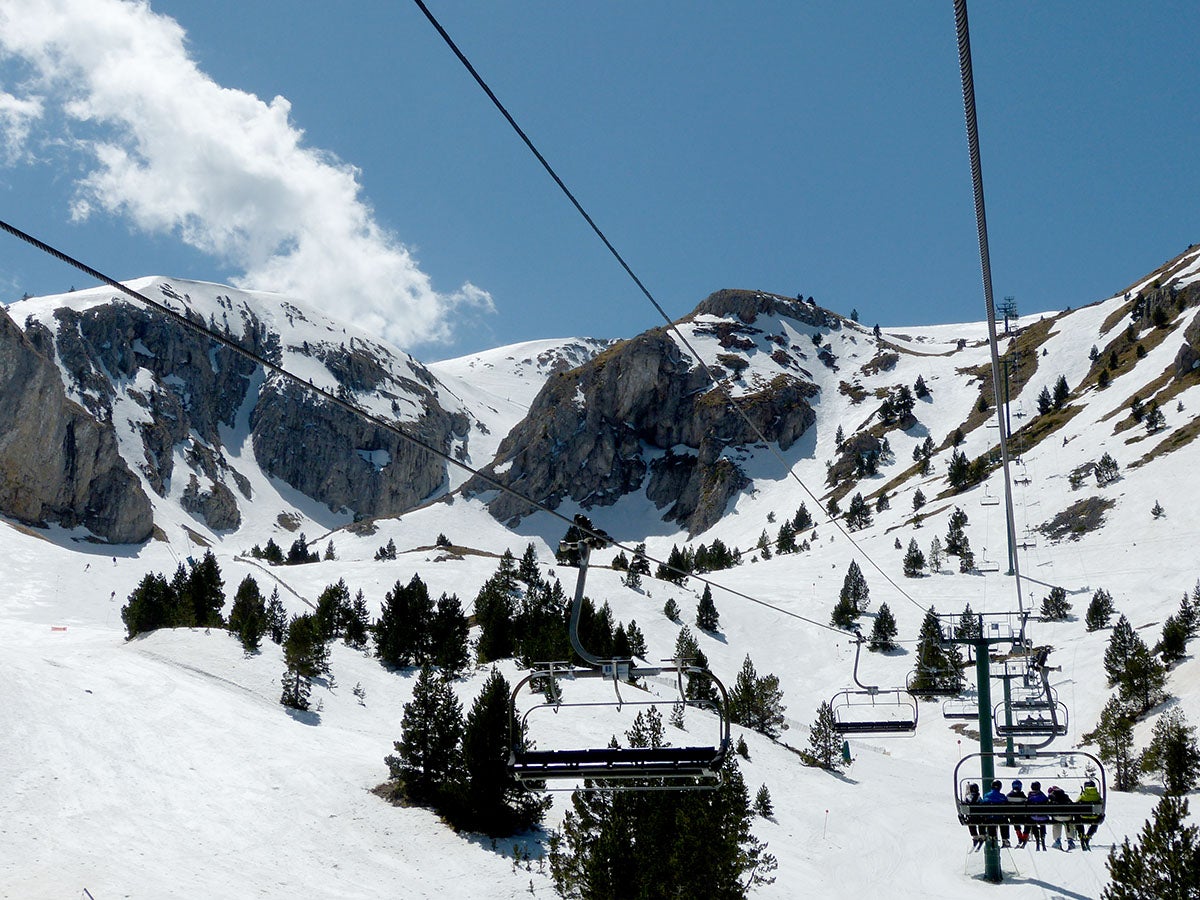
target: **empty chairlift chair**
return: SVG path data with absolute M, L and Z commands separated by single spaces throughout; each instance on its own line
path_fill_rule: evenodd
M 720 783 L 720 772 L 730 749 L 730 725 L 727 690 L 713 674 L 681 660 L 672 660 L 661 666 L 636 666 L 631 659 L 602 660 L 589 653 L 580 643 L 578 625 L 591 546 L 603 546 L 603 541 L 579 542 L 579 571 L 569 628 L 573 648 L 586 664 L 540 663 L 512 691 L 509 769 L 517 780 L 536 783 L 591 780 L 593 790 L 674 790 L 714 788 Z M 555 713 L 572 709 L 664 705 L 664 699 L 630 701 L 621 697 L 621 684 L 631 678 L 654 678 L 665 675 L 672 677 L 679 695 L 665 701 L 708 709 L 714 713 L 715 736 L 712 743 L 675 747 L 610 747 L 607 733 L 589 746 L 552 749 L 529 749 L 526 736 L 531 714 L 547 709 Z M 559 681 L 598 680 L 608 681 L 613 691 L 612 699 L 600 699 L 596 693 L 582 701 L 567 701 L 561 692 Z M 684 689 L 684 676 L 704 678 L 713 683 L 715 700 L 688 700 Z M 545 688 L 544 698 L 521 712 L 519 700 L 536 686 Z
M 916 700 L 903 689 L 886 689 L 862 684 L 857 674 L 862 645 L 866 640 L 857 632 L 853 679 L 858 688 L 842 690 L 829 701 L 834 717 L 834 729 L 840 734 L 847 736 L 900 736 L 915 733 L 919 714 Z

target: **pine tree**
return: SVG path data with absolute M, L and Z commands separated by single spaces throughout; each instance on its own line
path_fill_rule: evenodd
M 856 616 L 853 603 L 848 597 L 840 597 L 831 614 L 830 624 L 837 628 L 848 631 L 853 630 L 855 626 Z
M 357 650 L 364 650 L 367 646 L 370 629 L 370 616 L 361 588 L 356 594 L 350 605 L 345 622 L 343 637 L 348 646 Z
M 839 597 L 841 601 L 849 601 L 855 618 L 868 610 L 870 605 L 869 594 L 869 587 L 856 560 L 852 560 L 848 568 Z
M 1134 846 L 1126 836 L 1122 845 L 1111 849 L 1107 861 L 1111 882 L 1103 889 L 1102 900 L 1193 900 L 1200 897 L 1200 828 L 1188 823 L 1188 803 L 1186 798 L 1167 795 L 1162 798 L 1154 809 L 1151 819 L 1144 824 L 1138 843 Z
M 430 624 L 430 657 L 428 662 L 439 667 L 446 675 L 453 677 L 465 670 L 469 663 L 468 635 L 469 631 L 468 623 L 457 595 L 443 593 L 438 600 Z
M 146 574 L 130 596 L 121 611 L 122 620 L 126 626 L 128 640 L 141 633 L 169 626 L 174 619 L 177 600 L 174 590 L 162 574 Z
M 926 397 L 930 396 L 930 391 L 922 376 L 919 374 L 913 388 L 913 392 L 916 398 L 922 399 Z
M 1055 383 L 1053 391 L 1053 406 L 1055 410 L 1062 409 L 1069 397 L 1070 393 L 1070 389 L 1064 375 L 1060 375 Z
M 1042 415 L 1048 414 L 1053 408 L 1053 400 L 1050 391 L 1048 387 L 1044 387 L 1037 397 L 1037 405 L 1038 413 Z
M 965 527 L 968 523 L 968 516 L 957 506 L 948 521 L 948 530 L 945 538 L 944 551 L 945 555 L 961 556 L 965 544 L 967 540 L 965 533 Z
M 680 610 L 678 605 L 674 598 L 668 598 L 663 609 L 664 616 L 673 622 L 679 622 Z
M 935 534 L 931 541 L 928 561 L 931 571 L 937 573 L 941 573 L 943 562 L 943 552 L 941 542 Z
M 748 653 L 729 696 L 729 712 L 733 722 L 761 733 L 772 738 L 778 737 L 782 729 L 785 708 L 782 704 L 782 694 L 777 676 L 772 675 L 758 676 Z
M 386 759 L 392 779 L 400 782 L 407 797 L 416 803 L 432 803 L 456 789 L 464 776 L 460 743 L 464 729 L 461 706 L 447 680 L 439 675 L 429 666 L 423 666 L 414 686 L 412 700 L 404 706 L 401 727 L 401 739 L 393 744 L 398 755 L 389 755 Z
M 809 741 L 810 752 L 819 766 L 825 770 L 835 771 L 843 767 L 844 763 L 842 752 L 843 737 L 836 731 L 836 721 L 830 702 L 823 702 L 818 709 L 816 719 L 810 728 Z
M 325 561 L 335 561 L 337 558 L 335 549 L 332 540 L 329 540 L 326 547 L 323 557 Z
M 796 550 L 796 534 L 795 529 L 791 521 L 786 520 L 781 524 L 776 541 L 776 550 L 778 554 L 783 554 L 794 553 Z
M 868 527 L 873 523 L 870 509 L 860 492 L 856 492 L 852 498 L 846 514 L 846 525 L 852 532 Z
M 517 569 L 517 578 L 529 587 L 541 581 L 541 574 L 534 545 L 531 541 L 526 547 Z
M 831 496 L 826 506 L 827 516 L 831 519 L 836 519 L 841 514 L 841 510 L 836 498 Z
M 640 571 L 631 564 L 622 581 L 625 586 L 631 590 L 640 591 L 642 584 L 642 577 Z
M 626 635 L 629 642 L 630 655 L 646 659 L 648 651 L 645 638 L 643 633 L 636 623 L 632 618 L 626 627 Z
M 1153 518 L 1158 519 L 1162 517 L 1165 513 L 1165 509 L 1162 507 L 1161 503 L 1156 500 L 1155 504 L 1151 511 Z
M 963 687 L 963 676 L 959 667 L 960 661 L 956 648 L 946 648 L 941 645 L 942 632 L 935 608 L 930 606 L 923 620 L 916 649 L 916 662 L 909 689 L 915 696 L 958 692 Z
M 475 620 L 481 631 L 476 648 L 477 659 L 480 664 L 514 656 L 516 648 L 515 618 L 516 614 L 515 579 L 502 563 L 500 569 L 481 586 L 474 603 Z
M 1120 472 L 1119 465 L 1115 459 L 1110 453 L 1105 452 L 1097 464 L 1095 465 L 1094 472 L 1098 486 L 1105 486 L 1114 482 L 1120 478 Z
M 763 530 L 757 543 L 757 546 L 763 559 L 768 560 L 772 558 L 771 548 L 771 543 L 766 531 Z
M 922 572 L 926 564 L 924 553 L 920 549 L 915 538 L 910 540 L 903 562 L 903 572 L 906 577 L 918 577 Z
M 1111 768 L 1111 785 L 1117 790 L 1129 791 L 1138 785 L 1141 768 L 1140 759 L 1134 748 L 1133 715 L 1117 696 L 1109 698 L 1100 715 L 1096 729 L 1084 736 L 1084 741 L 1098 745 L 1100 759 Z
M 191 563 L 184 587 L 176 589 L 179 597 L 179 612 L 184 618 L 179 623 L 201 628 L 222 627 L 224 623 L 221 613 L 225 600 L 223 589 L 224 584 L 217 561 L 211 550 L 207 550 L 199 563 Z
M 431 663 L 431 627 L 434 605 L 426 586 L 418 574 L 414 574 L 406 586 L 397 580 L 392 590 L 386 594 L 380 617 L 375 626 L 377 655 L 385 664 L 396 667 L 425 666 Z
M 807 508 L 803 502 L 793 518 L 792 523 L 797 532 L 805 530 L 811 527 L 813 523 L 812 517 Z
M 880 606 L 874 621 L 868 644 L 868 649 L 874 651 L 889 651 L 897 648 L 894 639 L 898 632 L 897 625 L 888 605 L 885 601 Z
M 1190 634 L 1188 629 L 1178 616 L 1173 614 L 1166 619 L 1163 626 L 1162 635 L 1154 650 L 1161 658 L 1164 665 L 1170 666 L 1184 659 Z
M 571 898 L 632 897 L 700 897 L 722 900 L 742 898 L 757 884 L 769 884 L 777 863 L 750 831 L 753 809 L 735 757 L 730 755 L 722 771 L 720 786 L 711 791 L 655 792 L 575 792 L 560 829 L 550 836 L 548 853 L 552 880 L 560 896 Z M 648 728 L 638 739 L 650 739 Z
M 257 652 L 263 635 L 267 628 L 266 607 L 257 583 L 252 576 L 247 575 L 239 585 L 235 595 L 228 622 L 229 630 L 237 635 L 247 655 Z
M 266 609 L 267 634 L 275 644 L 282 645 L 286 635 L 288 619 L 286 610 L 279 596 L 278 587 L 274 587 L 271 595 L 267 602 Z
M 1128 660 L 1131 656 L 1136 643 L 1140 641 L 1126 616 L 1122 614 L 1115 625 L 1105 652 L 1103 661 L 1109 687 L 1117 686 L 1125 669 Z
M 328 648 L 321 637 L 318 625 L 312 615 L 306 614 L 291 618 L 283 644 L 283 651 L 286 669 L 282 678 L 283 683 L 282 704 L 299 710 L 307 710 L 312 677 L 329 672 Z
M 756 795 L 754 806 L 755 813 L 762 817 L 767 818 L 773 816 L 773 806 L 767 785 L 763 783 Z
M 1115 611 L 1115 606 L 1111 594 L 1103 588 L 1098 588 L 1094 594 L 1085 615 L 1085 624 L 1087 632 L 1093 632 L 1107 627 L 1112 615 Z
M 322 639 L 328 641 L 336 639 L 342 635 L 350 608 L 350 593 L 344 579 L 340 579 L 337 583 L 326 587 L 318 597 L 316 609 L 314 615 Z
M 703 671 L 708 671 L 708 660 L 689 628 L 685 625 L 680 629 L 674 649 L 673 658 L 682 661 L 684 665 L 693 666 Z M 688 673 L 684 695 L 687 700 L 697 702 L 711 702 L 716 700 L 716 690 L 710 678 L 705 675 Z
M 1143 713 L 1167 698 L 1165 690 L 1166 676 L 1165 668 L 1151 652 L 1142 640 L 1138 638 L 1128 659 L 1118 687 L 1121 699 Z
M 699 629 L 709 632 L 716 632 L 719 628 L 719 614 L 713 600 L 711 588 L 707 583 L 698 604 L 696 615 L 696 624 Z
M 1155 724 L 1150 742 L 1142 756 L 1141 767 L 1145 773 L 1159 775 L 1168 794 L 1181 796 L 1193 790 L 1200 781 L 1200 750 L 1195 737 L 1196 727 L 1188 725 L 1181 709 L 1176 708 L 1164 713 Z
M 496 669 L 492 669 L 486 682 L 467 715 L 463 731 L 462 747 L 469 811 L 469 827 L 492 836 L 505 836 L 532 828 L 540 822 L 551 801 L 537 796 L 514 778 L 507 767 L 511 736 L 516 727 L 510 708 L 510 685 Z
M 1056 586 L 1051 589 L 1049 593 L 1043 600 L 1040 611 L 1040 617 L 1045 621 L 1066 621 L 1072 607 L 1066 597 L 1066 592 L 1064 588 Z

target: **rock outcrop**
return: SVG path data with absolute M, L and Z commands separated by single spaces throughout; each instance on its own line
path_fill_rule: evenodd
M 69 528 L 80 526 L 113 543 L 144 542 L 153 532 L 152 506 L 139 481 L 121 456 L 111 420 L 99 419 L 66 396 L 58 368 L 46 353 L 48 332 L 37 332 L 33 341 L 0 308 L 0 513 L 36 526 L 53 522 Z
M 669 519 L 683 524 L 693 535 L 704 531 L 722 516 L 730 499 L 750 482 L 725 449 L 755 443 L 759 437 L 667 330 L 660 327 L 619 344 L 580 367 L 551 377 L 535 400 L 528 416 L 501 443 L 495 463 L 484 472 L 553 508 L 568 498 L 587 508 L 613 504 L 621 497 L 642 489 Z M 833 327 L 829 314 L 813 305 L 755 292 L 723 291 L 708 297 L 684 322 L 696 333 L 719 343 L 716 372 L 738 376 L 748 367 L 746 354 L 762 353 L 775 360 L 764 331 L 749 326 L 763 316 L 784 317 L 818 328 Z M 819 390 L 812 382 L 787 369 L 799 369 L 789 358 L 787 366 L 775 365 L 771 379 L 748 384 L 727 379 L 727 387 L 737 390 L 739 406 L 766 439 L 787 450 L 816 419 L 809 401 Z M 517 520 L 533 511 L 531 505 L 501 492 L 489 500 L 489 508 L 500 521 Z M 474 479 L 465 486 L 467 493 L 494 490 L 482 479 Z
M 234 530 L 242 523 L 238 497 L 250 499 L 250 480 L 237 468 L 247 426 L 258 468 L 335 511 L 349 511 L 357 517 L 396 516 L 422 501 L 446 482 L 446 463 L 436 455 L 416 448 L 388 429 L 372 425 L 260 366 L 150 307 L 115 297 L 103 302 L 68 302 L 53 310 L 51 324 L 33 319 L 26 326 L 29 345 L 56 359 L 70 391 L 95 419 L 131 429 L 139 438 L 124 451 L 152 491 L 166 497 L 175 478 L 183 479 L 181 506 L 216 531 Z M 272 363 L 322 373 L 322 387 L 375 412 L 442 452 L 463 451 L 471 423 L 463 412 L 445 410 L 438 401 L 435 379 L 420 363 L 283 300 L 243 294 L 213 285 L 186 284 L 189 290 L 206 293 L 195 299 L 157 278 L 142 290 L 194 321 L 201 322 Z

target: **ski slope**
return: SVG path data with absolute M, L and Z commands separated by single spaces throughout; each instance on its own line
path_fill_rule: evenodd
M 506 530 L 476 501 L 442 501 L 354 535 L 317 509 L 301 518 L 316 549 L 332 540 L 338 560 L 269 570 L 243 555 L 255 543 L 292 540 L 269 516 L 252 516 L 233 534 L 213 535 L 175 505 L 157 497 L 155 515 L 168 539 L 132 548 L 89 543 L 84 534 L 0 524 L 6 590 L 0 606 L 3 724 L 0 733 L 0 897 L 28 900 L 82 896 L 106 898 L 554 897 L 539 834 L 499 841 L 453 832 L 426 809 L 392 807 L 369 792 L 381 782 L 415 674 L 387 672 L 371 657 L 335 645 L 331 680 L 314 685 L 312 714 L 291 714 L 278 704 L 282 655 L 272 643 L 248 659 L 233 636 L 217 631 L 167 629 L 126 642 L 119 608 L 145 572 L 172 572 L 181 559 L 203 552 L 187 531 L 214 545 L 229 596 L 247 573 L 298 613 L 339 577 L 364 593 L 375 614 L 390 586 L 419 572 L 435 596 L 446 590 L 469 604 L 506 547 L 518 555 L 532 541 L 548 574 L 563 523 L 540 514 Z M 804 767 L 793 752 L 742 728 L 751 756 L 739 763 L 751 793 L 766 783 L 776 812 L 753 827 L 780 863 L 774 881 L 753 896 L 853 898 L 1098 897 L 1106 881 L 1106 847 L 1138 832 L 1158 798 L 1153 781 L 1132 794 L 1113 793 L 1092 854 L 1004 850 L 1005 888 L 982 882 L 983 860 L 954 816 L 951 776 L 955 763 L 975 746 L 926 702 L 915 737 L 851 739 L 853 764 L 838 775 Z M 821 505 L 761 451 L 743 460 L 755 483 L 700 542 L 718 538 L 745 551 L 744 565 L 709 576 L 770 606 L 714 591 L 722 625 L 717 636 L 694 631 L 714 670 L 729 685 L 749 653 L 759 673 L 780 676 L 789 727 L 781 740 L 803 748 L 818 705 L 851 684 L 853 646 L 845 637 L 802 620 L 826 623 L 851 558 L 858 559 L 871 589 L 872 611 L 886 601 L 910 643 L 929 604 L 943 612 L 1011 610 L 1017 603 L 1015 579 L 1000 573 L 901 577 L 901 558 L 911 536 L 926 550 L 956 505 L 967 511 L 972 548 L 1005 566 L 1002 507 L 980 506 L 983 486 L 943 501 L 944 456 L 921 485 L 930 500 L 922 528 L 911 527 L 911 481 L 853 542 L 822 518 Z M 1071 711 L 1070 732 L 1055 748 L 1077 747 L 1109 695 L 1101 662 L 1109 632 L 1085 633 L 1082 618 L 1094 589 L 1104 587 L 1152 647 L 1166 618 L 1200 577 L 1195 545 L 1200 529 L 1200 450 L 1194 442 L 1146 466 L 1129 468 L 1151 446 L 1102 418 L 1147 379 L 1160 372 L 1173 351 L 1166 343 L 1105 393 L 1087 395 L 1083 412 L 1022 460 L 1030 484 L 1015 489 L 1017 528 L 1035 527 L 1081 496 L 1066 481 L 1071 468 L 1108 450 L 1121 463 L 1122 479 L 1098 492 L 1116 502 L 1104 527 L 1073 542 L 1039 543 L 1021 555 L 1023 604 L 1036 607 L 1052 585 L 1063 585 L 1074 608 L 1071 621 L 1033 626 L 1034 641 L 1054 646 L 1052 683 Z M 955 369 L 983 361 L 983 324 L 899 330 L 891 340 L 910 349 L 893 370 L 862 378 L 865 390 L 925 378 L 935 398 L 917 404 L 918 428 L 891 437 L 900 469 L 926 433 L 938 441 L 965 419 L 979 393 Z M 673 596 L 691 623 L 697 591 L 645 578 L 640 592 L 625 588 L 601 551 L 589 576 L 588 596 L 609 602 L 618 621 L 637 620 L 655 660 L 671 653 L 679 627 L 662 616 L 663 603 Z M 802 483 L 819 498 L 837 424 L 856 429 L 875 404 L 852 405 L 830 374 L 817 405 L 818 426 L 784 456 Z M 1038 390 L 1063 372 L 1073 384 L 1116 299 L 1059 319 L 1038 372 L 1014 400 L 1032 412 Z M 588 514 L 620 540 L 645 540 L 656 558 L 685 541 L 642 496 Z M 497 365 L 473 389 L 505 400 L 478 417 L 496 437 L 506 432 L 531 396 L 529 378 Z M 627 729 L 630 716 L 609 710 L 553 717 L 545 738 L 586 747 Z M 761 560 L 750 550 L 764 528 L 772 536 L 803 501 L 818 521 L 809 552 Z M 912 665 L 912 643 L 893 655 L 864 654 L 860 675 L 866 683 L 900 687 Z M 1190 657 L 1171 672 L 1168 688 L 1192 723 L 1200 723 L 1200 665 Z M 846 328 L 838 358 L 870 358 L 867 335 Z M 1185 423 L 1200 401 L 1193 386 L 1167 412 L 1169 428 Z M 455 684 L 465 708 L 482 687 L 483 668 Z M 298 500 L 266 480 L 255 489 L 268 505 Z M 982 453 L 995 434 L 982 427 L 967 436 L 967 456 Z M 460 555 L 432 548 L 438 533 L 477 552 Z M 391 538 L 401 552 L 395 562 L 375 562 L 373 552 Z M 471 370 L 449 362 L 434 371 L 447 383 Z M 944 354 L 962 338 L 975 347 L 969 359 Z M 558 794 L 546 826 L 562 821 L 567 795 Z M 688 735 L 709 734 L 702 716 L 689 712 Z M 514 845 L 534 858 L 528 867 L 512 863 Z M 1136 731 L 1144 744 L 1154 723 L 1151 715 Z M 1157 499 L 1168 513 L 1156 521 L 1148 512 Z M 558 568 L 568 594 L 576 572 Z M 1031 777 L 1023 771 L 1001 769 L 1000 778 Z M 988 482 L 992 495 L 1003 493 L 998 474 Z

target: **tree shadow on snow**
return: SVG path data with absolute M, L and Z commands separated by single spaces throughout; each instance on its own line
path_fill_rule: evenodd
M 299 710 L 285 706 L 286 713 L 292 718 L 299 723 L 311 726 L 318 726 L 321 722 L 321 717 L 319 713 L 314 710 Z

